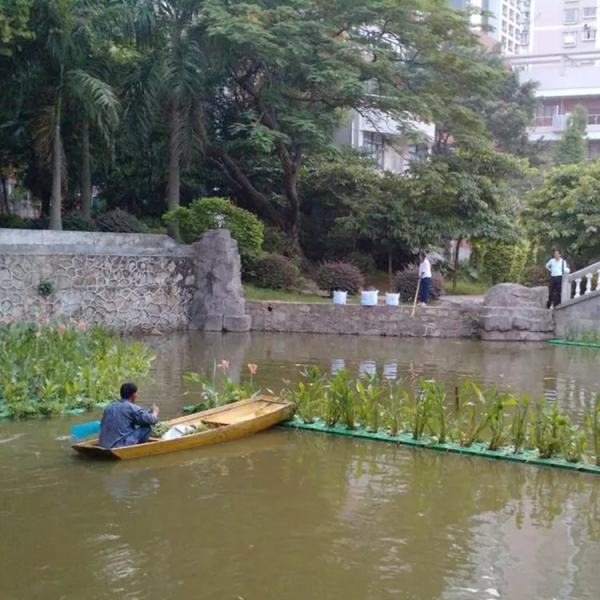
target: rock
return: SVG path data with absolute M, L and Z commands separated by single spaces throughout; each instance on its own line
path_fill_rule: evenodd
M 488 290 L 484 297 L 483 306 L 506 307 L 514 308 L 521 306 L 530 306 L 545 309 L 548 295 L 548 288 L 544 287 L 539 287 L 529 288 L 520 284 L 508 283 L 502 283 L 494 286 Z
M 479 320 L 481 338 L 485 340 L 524 341 L 542 341 L 553 337 L 554 327 L 554 321 L 552 312 L 546 309 L 546 305 L 548 290 L 544 287 L 528 288 L 519 284 L 505 283 L 494 286 L 486 293 Z

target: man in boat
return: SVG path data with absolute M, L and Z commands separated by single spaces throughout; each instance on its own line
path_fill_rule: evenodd
M 120 389 L 120 399 L 110 403 L 104 411 L 101 422 L 99 440 L 99 445 L 106 449 L 138 444 L 146 442 L 150 435 L 152 425 L 158 422 L 159 407 L 154 403 L 150 411 L 141 408 L 135 404 L 138 389 L 135 383 L 124 383 Z

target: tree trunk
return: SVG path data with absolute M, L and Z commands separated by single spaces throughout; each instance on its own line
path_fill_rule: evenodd
M 171 110 L 170 119 L 169 161 L 167 188 L 167 207 L 169 211 L 176 209 L 179 205 L 180 193 L 180 154 L 179 131 L 179 116 L 176 103 L 173 103 Z M 170 236 L 179 241 L 179 228 L 177 223 L 173 222 L 168 225 L 168 232 Z
M 90 139 L 89 122 L 85 119 L 82 128 L 82 136 L 81 173 L 80 177 L 81 197 L 81 212 L 84 218 L 91 220 L 91 214 L 92 195 L 91 172 Z
M 283 228 L 283 223 L 280 215 L 268 198 L 256 189 L 246 174 L 235 161 L 223 150 L 215 146 L 207 146 L 206 151 L 211 163 L 218 168 L 234 191 L 238 191 L 250 204 L 252 209 L 258 215 L 274 224 Z
M 9 208 L 8 199 L 8 195 L 6 181 L 5 177 L 0 174 L 0 181 L 1 187 L 0 187 L 2 195 L 2 205 L 0 208 L 0 213 L 4 212 L 8 215 L 10 211 Z
M 393 288 L 393 252 L 391 244 L 388 248 L 388 277 L 390 290 L 394 289 Z
M 456 290 L 458 274 L 459 264 L 459 258 L 460 246 L 463 238 L 457 238 L 456 243 L 454 259 L 454 268 L 453 277 L 452 290 L 454 291 Z
M 284 181 L 285 195 L 288 201 L 288 206 L 286 224 L 286 229 L 293 247 L 299 256 L 302 256 L 302 251 L 300 245 L 300 201 L 297 188 L 297 168 L 294 164 L 284 170 Z
M 61 99 L 60 96 L 58 100 L 54 127 L 52 157 L 52 189 L 50 203 L 50 215 L 49 228 L 53 230 L 62 230 L 61 208 L 62 202 L 62 154 L 61 131 L 60 125 L 61 117 Z

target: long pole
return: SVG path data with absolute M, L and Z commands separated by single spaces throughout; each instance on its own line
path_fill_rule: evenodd
M 418 296 L 419 295 L 421 278 L 419 276 L 414 300 L 413 305 L 411 316 L 411 318 L 413 318 L 415 314 L 416 307 Z

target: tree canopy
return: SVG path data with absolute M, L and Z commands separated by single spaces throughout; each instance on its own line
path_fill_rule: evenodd
M 446 237 L 510 237 L 510 195 L 506 183 L 522 166 L 502 152 L 528 156 L 525 127 L 534 110 L 533 86 L 522 86 L 498 56 L 483 52 L 464 15 L 449 8 L 445 0 L 250 0 L 4 0 L 0 6 L 0 31 L 6 27 L 0 59 L 0 71 L 8 91 L 0 100 L 0 129 L 3 135 L 0 171 L 17 168 L 21 178 L 41 202 L 52 227 L 60 228 L 62 214 L 73 210 L 90 219 L 92 187 L 98 188 L 105 208 L 124 208 L 157 224 L 162 214 L 203 196 L 228 197 L 286 236 L 293 251 L 315 260 L 365 248 L 392 266 L 392 258 Z M 432 155 L 403 174 L 377 174 L 367 159 L 335 147 L 335 132 L 353 113 L 375 122 L 385 113 L 399 123 L 395 139 L 417 140 L 416 121 L 437 124 Z
M 560 247 L 564 255 L 579 268 L 600 259 L 600 159 L 593 162 L 558 166 L 549 171 L 544 178 L 542 185 L 530 194 L 528 208 L 525 214 L 526 225 L 533 238 L 547 251 L 556 246 Z

